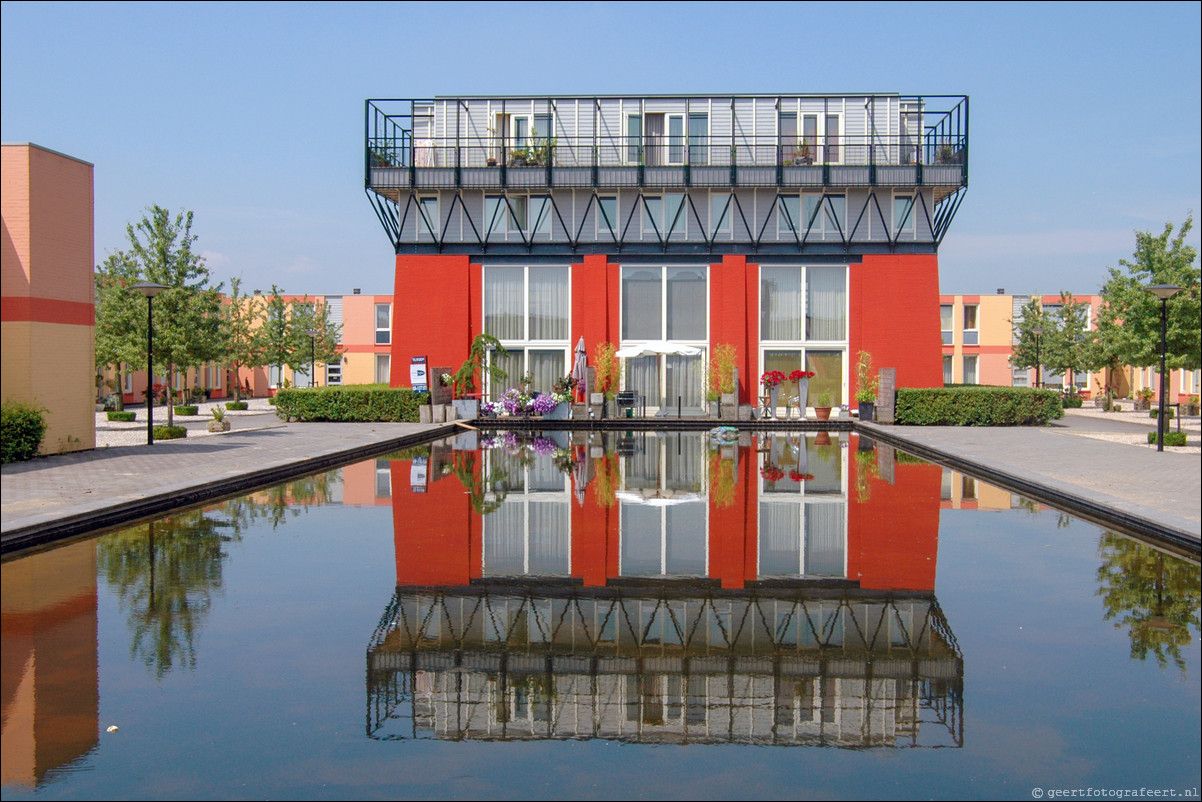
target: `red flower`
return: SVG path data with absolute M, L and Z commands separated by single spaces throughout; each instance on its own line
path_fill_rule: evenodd
M 774 482 L 783 478 L 785 474 L 783 470 L 771 463 L 767 463 L 761 470 L 761 475 L 765 481 Z
M 796 382 L 803 379 L 813 378 L 816 374 L 812 371 L 794 370 L 788 377 L 790 381 Z
M 784 373 L 780 371 L 770 371 L 764 373 L 761 377 L 761 383 L 770 388 L 777 386 L 787 379 Z
M 814 479 L 814 476 L 810 474 L 803 474 L 795 470 L 789 472 L 789 477 L 792 481 L 797 482 L 805 481 Z

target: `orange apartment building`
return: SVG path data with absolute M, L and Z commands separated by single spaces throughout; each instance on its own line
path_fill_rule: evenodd
M 391 365 L 393 297 L 389 295 L 363 295 L 356 290 L 350 295 L 283 295 L 288 304 L 313 303 L 330 307 L 330 321 L 341 326 L 339 360 L 316 364 L 316 386 L 379 383 L 388 383 Z M 271 366 L 240 368 L 236 380 L 242 388 L 243 397 L 269 397 L 285 382 L 292 386 L 307 387 L 312 385 L 308 372 L 297 372 L 286 366 L 279 370 Z M 233 370 L 228 366 L 211 363 L 174 377 L 175 389 L 200 388 L 209 390 L 211 399 L 233 397 Z M 125 403 L 141 403 L 145 401 L 146 371 L 136 369 L 122 374 L 122 393 Z M 256 290 L 245 303 L 265 305 L 268 297 Z M 116 378 L 110 370 L 106 378 L 110 389 Z M 155 377 L 155 387 L 165 386 L 165 377 Z
M 4 399 L 43 407 L 47 426 L 41 450 L 45 453 L 85 450 L 95 446 L 93 403 L 94 339 L 93 245 L 94 241 L 93 164 L 29 143 L 2 145 L 2 205 L 3 227 L 2 277 L 2 375 L 0 391 Z
M 940 295 L 943 374 L 945 384 L 975 384 L 999 386 L 1032 387 L 1036 381 L 1036 370 L 1012 367 L 1010 360 L 1018 336 L 1013 323 L 1033 297 L 1038 298 L 1045 312 L 1059 308 L 1061 295 L 1008 295 L 1000 292 L 995 295 Z M 1068 387 L 1070 381 L 1085 398 L 1096 397 L 1109 382 L 1119 398 L 1130 397 L 1139 389 L 1150 388 L 1157 399 L 1159 394 L 1159 374 L 1156 368 L 1126 367 L 1109 375 L 1104 371 L 1072 376 L 1062 376 L 1044 367 L 1040 372 L 1040 380 L 1044 387 Z M 1169 379 L 1169 403 L 1186 403 L 1191 395 L 1197 395 L 1202 384 L 1202 371 L 1172 370 Z M 1076 300 L 1088 305 L 1087 326 L 1093 330 L 1102 301 L 1099 295 L 1073 295 Z

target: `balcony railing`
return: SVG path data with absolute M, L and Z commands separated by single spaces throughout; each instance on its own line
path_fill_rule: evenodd
M 949 112 L 933 112 L 923 106 L 924 98 L 902 99 L 923 111 L 910 116 L 925 121 L 923 135 L 879 135 L 702 136 L 679 134 L 620 136 L 603 134 L 575 137 L 520 137 L 459 135 L 428 138 L 415 136 L 412 123 L 416 101 L 366 101 L 366 185 L 372 189 L 392 189 L 604 187 L 825 186 L 930 186 L 961 187 L 967 184 L 968 126 L 966 97 L 959 97 Z M 407 113 L 389 114 L 380 104 L 408 104 Z

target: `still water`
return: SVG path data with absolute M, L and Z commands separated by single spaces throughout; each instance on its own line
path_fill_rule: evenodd
M 1200 743 L 1199 566 L 852 434 L 743 435 L 743 442 L 717 443 L 700 433 L 468 435 L 3 563 L 3 798 L 865 798 L 1025 798 L 1059 789 L 1164 789 L 1197 799 Z

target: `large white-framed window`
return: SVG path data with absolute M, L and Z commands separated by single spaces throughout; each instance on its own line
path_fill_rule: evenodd
M 390 370 L 390 355 L 386 354 L 375 354 L 375 382 L 378 384 L 389 384 L 391 379 Z
M 964 345 L 979 345 L 979 305 L 975 304 L 964 304 L 963 309 L 963 337 L 962 341 Z
M 979 358 L 975 355 L 965 355 L 962 359 L 962 384 L 978 384 L 978 364 Z
M 701 354 L 663 354 L 626 358 L 624 362 L 624 388 L 642 393 L 649 408 L 665 406 L 698 409 L 703 406 L 703 364 L 708 342 L 708 266 L 639 266 L 622 266 L 621 347 L 662 340 L 697 349 Z
M 610 237 L 615 238 L 621 236 L 622 226 L 619 214 L 619 201 L 617 196 L 600 196 L 596 196 L 594 215 L 596 222 L 596 233 L 598 237 Z
M 897 238 L 915 235 L 915 196 L 911 193 L 894 194 L 892 199 L 893 215 L 893 236 Z
M 526 443 L 511 451 L 499 448 L 487 450 L 484 471 L 486 476 L 495 478 L 491 491 L 504 494 L 495 509 L 483 516 L 482 537 L 482 565 L 484 577 L 569 576 L 571 572 L 571 513 L 568 477 L 554 462 L 554 448 L 536 448 L 534 443 Z M 563 441 L 554 440 L 546 445 L 567 448 L 566 436 Z M 551 437 L 565 437 L 561 432 Z
M 1183 395 L 1198 395 L 1202 386 L 1202 370 L 1197 369 L 1193 370 L 1178 370 L 1179 380 L 1179 392 Z
M 506 236 L 511 233 L 516 234 L 550 234 L 554 213 L 548 195 L 484 195 L 483 233 L 489 238 Z
M 807 406 L 820 406 L 825 399 L 833 406 L 842 404 L 847 396 L 846 380 L 848 300 L 848 271 L 846 266 L 772 266 L 760 267 L 760 363 L 763 372 L 778 370 L 787 374 L 800 368 L 817 374 L 809 383 Z M 791 385 L 786 384 L 780 398 L 781 403 L 789 403 Z
M 940 321 L 942 345 L 954 345 L 954 340 L 953 322 L 954 318 L 954 308 L 952 304 L 941 304 L 940 309 Z
M 707 463 L 704 457 L 705 441 L 701 438 L 668 441 L 662 438 L 648 437 L 640 440 L 640 446 L 622 458 L 622 490 L 618 492 L 620 519 L 620 575 L 626 577 L 694 577 L 708 575 L 708 502 L 702 493 Z
M 570 302 L 570 272 L 568 266 L 530 266 L 486 265 L 483 270 L 484 296 L 483 332 L 497 338 L 506 350 L 507 354 L 491 353 L 489 362 L 508 373 L 504 380 L 492 379 L 489 388 L 490 396 L 495 399 L 509 387 L 517 386 L 522 374 L 533 373 L 532 390 L 551 393 L 555 381 L 568 373 Z
M 711 191 L 709 207 L 709 227 L 711 236 L 729 236 L 732 231 L 732 220 L 737 213 L 733 194 L 728 192 L 719 192 Z
M 386 345 L 391 344 L 392 314 L 392 303 L 378 303 L 374 305 L 375 317 L 375 344 L 380 345 Z
M 436 240 L 441 232 L 441 220 L 439 214 L 439 197 L 435 195 L 419 196 L 417 205 L 418 217 L 418 238 L 428 237 Z
M 816 445 L 816 436 L 792 435 L 771 438 L 768 449 L 759 454 L 759 527 L 757 573 L 760 578 L 844 578 L 847 574 L 847 480 L 843 451 L 837 447 Z
M 687 232 L 687 213 L 684 193 L 667 193 L 663 195 L 645 195 L 642 211 L 642 231 L 645 238 L 657 238 L 666 239 L 672 236 L 683 237 Z

